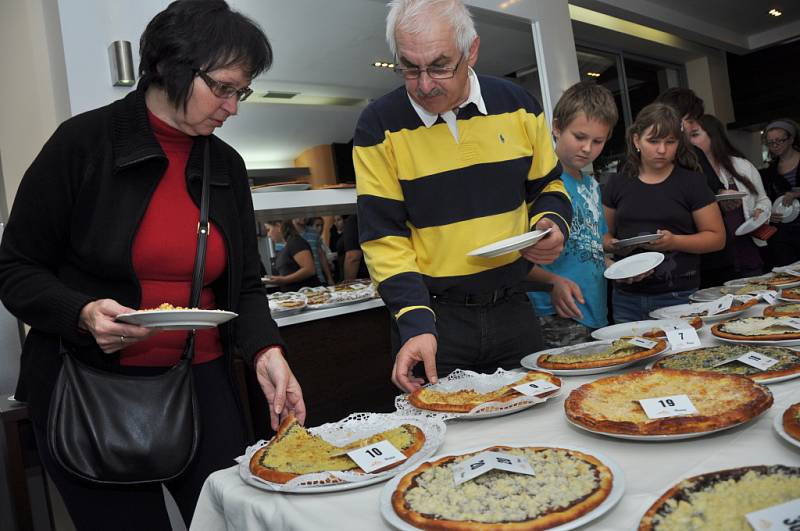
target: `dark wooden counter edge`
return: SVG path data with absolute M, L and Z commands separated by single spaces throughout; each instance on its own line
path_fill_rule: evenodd
M 306 425 L 310 427 L 339 420 L 354 412 L 394 412 L 394 398 L 398 392 L 390 380 L 392 365 L 389 330 L 389 314 L 385 306 L 348 312 L 300 323 L 281 326 L 281 334 L 288 347 L 288 361 L 303 390 L 307 411 Z M 249 370 L 245 373 L 247 395 L 255 440 L 272 437 L 267 404 L 253 371 Z

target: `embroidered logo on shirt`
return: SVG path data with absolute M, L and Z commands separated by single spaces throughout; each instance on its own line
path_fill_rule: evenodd
M 498 135 L 500 136 L 499 137 L 500 143 L 504 144 L 505 143 L 505 139 L 502 133 Z

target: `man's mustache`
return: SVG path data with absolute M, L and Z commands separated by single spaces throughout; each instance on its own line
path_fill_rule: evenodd
M 415 91 L 417 96 L 422 99 L 426 98 L 439 96 L 445 94 L 445 91 L 438 87 L 434 87 L 430 92 L 426 93 L 419 88 Z

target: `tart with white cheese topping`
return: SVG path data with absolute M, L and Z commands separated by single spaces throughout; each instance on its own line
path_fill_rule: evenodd
M 800 339 L 800 329 L 789 324 L 788 317 L 749 317 L 732 320 L 712 326 L 711 331 L 713 335 L 727 339 L 751 341 L 772 341 Z
M 476 452 L 457 456 L 449 456 L 423 464 L 402 478 L 392 495 L 392 505 L 396 514 L 405 521 L 421 529 L 457 531 L 464 530 L 520 530 L 533 531 L 546 529 L 575 520 L 598 506 L 608 497 L 613 485 L 613 474 L 607 466 L 593 456 L 574 450 L 544 447 L 519 448 L 496 446 Z M 457 486 L 454 481 L 453 466 L 483 451 L 493 451 L 525 456 L 536 475 L 519 474 L 498 470 L 492 470 Z

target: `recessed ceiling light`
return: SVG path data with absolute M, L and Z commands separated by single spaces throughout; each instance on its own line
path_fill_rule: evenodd
M 776 9 L 771 9 L 768 13 L 773 16 L 776 17 L 778 17 L 782 15 L 782 12 Z
M 378 68 L 392 69 L 396 66 L 395 63 L 382 60 L 379 60 L 372 63 L 372 66 Z
M 601 74 L 596 72 L 587 72 L 586 75 L 590 77 L 600 77 Z

